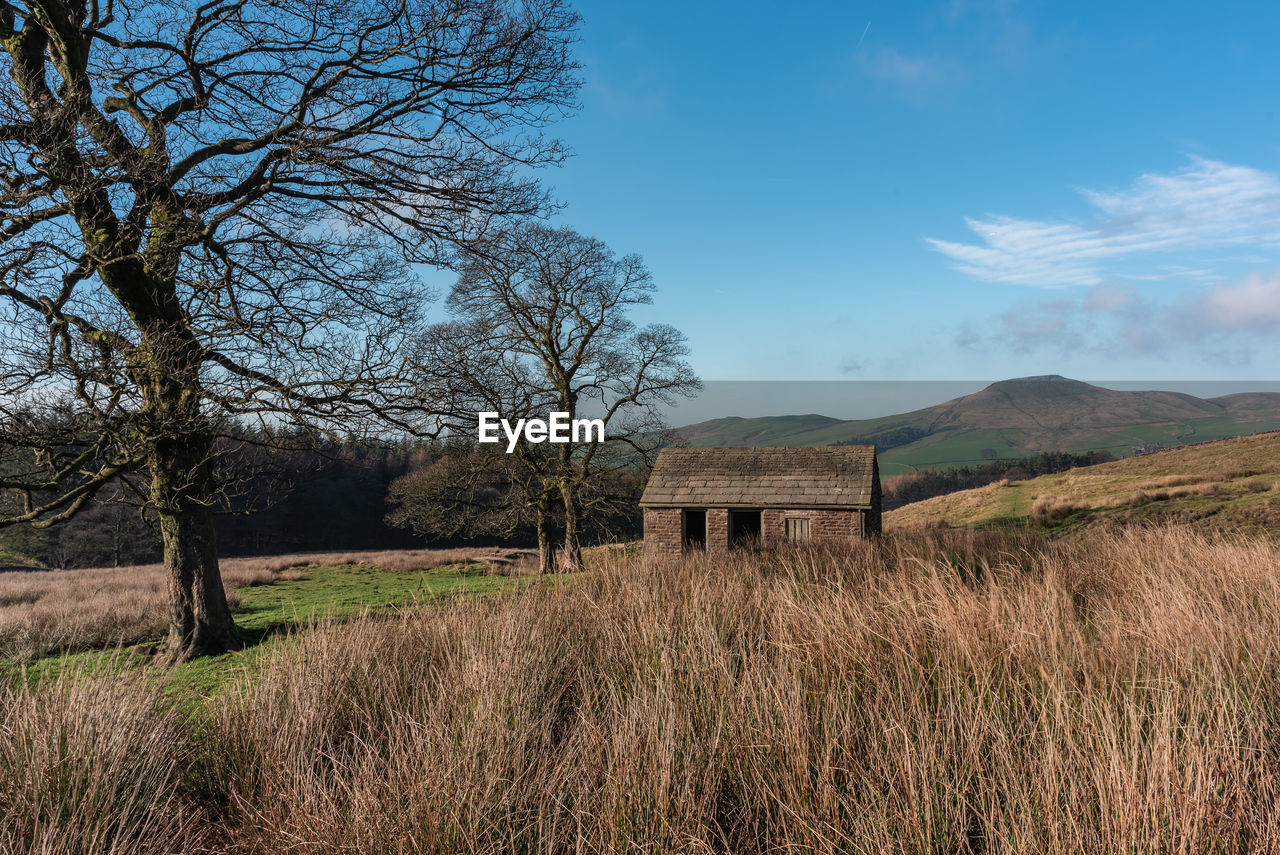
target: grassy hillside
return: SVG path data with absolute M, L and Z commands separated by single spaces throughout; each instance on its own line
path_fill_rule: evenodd
M 885 514 L 885 526 L 894 527 L 941 523 L 954 526 L 1033 525 L 1056 529 L 1106 521 L 1130 523 L 1177 522 L 1210 529 L 1280 532 L 1280 434 L 1274 432 L 1182 447 L 1023 481 L 1004 482 L 911 504 Z
M 763 446 L 792 444 L 817 445 L 805 438 L 810 434 L 849 423 L 841 420 L 814 414 L 756 418 L 726 417 L 688 426 L 680 430 L 694 446 L 717 447 L 751 445 Z M 804 443 L 791 443 L 786 441 L 793 438 L 805 439 Z
M 1020 458 L 1046 451 L 1081 452 L 1104 449 L 1119 457 L 1129 456 L 1135 446 L 1172 446 L 1280 429 L 1280 395 L 1263 393 L 1232 395 L 1208 400 L 1178 393 L 1155 391 L 1127 392 L 1111 390 L 1056 376 L 1042 376 L 998 382 L 977 393 L 913 412 L 873 419 L 844 421 L 816 415 L 718 419 L 681 429 L 693 446 L 713 447 L 743 445 L 825 445 L 854 442 L 873 442 L 880 449 L 882 473 L 887 477 L 918 469 L 937 469 L 976 464 L 985 460 Z

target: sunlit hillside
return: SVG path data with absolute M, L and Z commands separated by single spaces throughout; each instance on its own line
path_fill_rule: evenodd
M 904 506 L 885 515 L 885 527 L 942 524 L 954 526 L 1031 525 L 1055 528 L 1110 522 L 1143 524 L 1173 522 L 1214 530 L 1280 531 L 1280 431 L 1181 447 L 1024 481 L 1005 481 Z

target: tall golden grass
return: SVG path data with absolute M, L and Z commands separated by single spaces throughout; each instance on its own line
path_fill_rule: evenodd
M 37 692 L 0 687 L 0 852 L 48 855 L 122 855 L 209 850 L 218 837 L 199 789 L 200 750 L 184 721 L 164 710 L 163 695 L 154 683 L 130 674 L 106 681 L 78 673 Z
M 1091 533 L 1070 541 L 948 531 L 899 534 L 843 551 L 796 549 L 656 566 L 612 552 L 593 575 L 500 598 L 450 600 L 416 615 L 316 628 L 301 635 L 192 723 L 177 720 L 145 685 L 76 682 L 9 690 L 0 700 L 0 836 L 0 849 L 62 851 L 423 852 L 1271 852 L 1280 848 L 1280 553 L 1267 540 L 1213 539 L 1172 529 Z

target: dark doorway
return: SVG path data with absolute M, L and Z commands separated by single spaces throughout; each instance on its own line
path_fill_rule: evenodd
M 706 544 L 706 510 L 684 510 L 683 515 L 683 549 L 704 549 Z
M 729 539 L 731 547 L 744 547 L 758 544 L 761 536 L 761 511 L 729 511 Z

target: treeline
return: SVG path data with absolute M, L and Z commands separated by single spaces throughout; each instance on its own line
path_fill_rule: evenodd
M 909 444 L 928 435 L 929 431 L 924 429 L 907 426 L 883 431 L 871 435 L 857 436 L 833 443 L 834 446 L 874 445 L 881 451 Z
M 942 495 L 983 486 L 1005 479 L 1021 480 L 1115 460 L 1114 455 L 1106 451 L 1091 451 L 1085 453 L 1049 452 L 1021 459 L 1000 460 L 974 467 L 963 467 L 942 471 L 921 471 L 897 477 L 887 482 L 884 491 L 884 509 L 889 510 L 909 504 Z
M 534 546 L 538 542 L 534 516 L 526 513 L 497 525 L 492 518 L 494 511 L 477 508 L 487 525 L 477 525 L 476 512 L 436 503 L 437 497 L 422 490 L 443 469 L 455 469 L 475 455 L 471 444 L 435 442 L 372 443 L 254 435 L 243 441 L 222 444 L 217 463 L 222 487 L 215 523 L 220 553 L 229 556 L 474 545 Z M 161 561 L 161 542 L 154 512 L 147 508 L 145 476 L 141 475 L 105 487 L 88 507 L 64 523 L 44 530 L 22 524 L 0 529 L 0 564 L 28 561 L 55 568 L 123 566 Z M 643 471 L 632 469 L 594 480 L 588 500 L 603 492 L 610 501 L 595 505 L 583 539 L 590 542 L 639 537 L 643 526 L 636 502 L 644 484 Z M 456 513 L 456 525 L 442 519 L 426 526 L 425 518 Z M 565 520 L 558 513 L 552 523 L 562 529 Z M 489 489 L 506 487 L 489 482 Z
M 423 546 L 423 539 L 385 522 L 385 498 L 390 485 L 431 454 L 429 450 L 409 444 L 374 445 L 352 442 L 335 442 L 318 448 L 270 452 L 273 466 L 265 468 L 255 462 L 227 496 L 226 506 L 215 522 L 223 555 L 256 555 L 308 551 L 356 550 Z
M 390 484 L 430 456 L 430 451 L 410 444 L 374 444 L 334 441 L 289 447 L 260 443 L 260 436 L 253 442 L 225 443 L 216 460 L 222 483 L 215 524 L 220 552 L 228 556 L 274 554 L 302 551 L 360 550 L 423 546 L 423 538 L 386 522 L 386 497 Z M 88 507 L 60 525 L 41 530 L 22 524 L 0 530 L 0 552 L 52 567 L 120 566 L 160 561 L 161 542 L 154 512 L 147 508 L 146 476 L 141 474 L 104 487 Z

